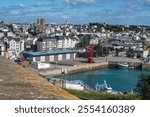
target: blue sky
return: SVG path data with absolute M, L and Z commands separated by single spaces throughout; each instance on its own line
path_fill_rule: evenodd
M 10 22 L 28 22 L 32 23 L 36 21 L 37 18 L 41 17 L 46 19 L 46 22 L 53 23 L 65 23 L 66 20 L 70 23 L 77 24 L 85 24 L 91 22 L 104 22 L 114 24 L 125 24 L 150 25 L 150 0 L 0 0 L 0 20 L 2 20 Z

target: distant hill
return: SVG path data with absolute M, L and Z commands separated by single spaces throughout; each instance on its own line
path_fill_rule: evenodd
M 48 100 L 67 99 L 79 99 L 58 87 L 55 86 L 50 83 L 43 78 L 38 75 L 33 69 L 29 68 L 24 68 L 15 63 L 11 62 L 11 61 L 6 59 L 2 57 L 0 57 L 0 100 L 14 100 L 19 99 L 28 100 L 37 99 L 42 100 L 40 99 Z

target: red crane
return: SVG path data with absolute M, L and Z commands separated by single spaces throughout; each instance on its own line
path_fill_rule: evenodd
M 91 47 L 90 50 L 88 59 L 88 63 L 94 63 L 93 59 L 93 55 L 94 47 Z

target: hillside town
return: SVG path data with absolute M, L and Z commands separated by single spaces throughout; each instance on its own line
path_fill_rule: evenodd
M 14 61 L 19 58 L 25 53 L 30 56 L 38 54 L 38 56 L 47 55 L 47 53 L 52 53 L 56 54 L 61 52 L 69 55 L 57 57 L 46 57 L 41 59 L 37 57 L 33 61 L 45 62 L 49 62 L 59 60 L 76 58 L 76 56 L 80 57 L 84 57 L 84 53 L 88 53 L 91 47 L 95 47 L 94 50 L 94 57 L 117 56 L 121 57 L 140 58 L 145 62 L 149 62 L 150 58 L 149 54 L 150 46 L 150 27 L 146 26 L 131 26 L 115 25 L 111 25 L 104 23 L 91 23 L 84 25 L 77 25 L 69 24 L 66 20 L 66 24 L 49 24 L 42 18 L 36 20 L 36 22 L 31 24 L 25 23 L 24 24 L 18 23 L 10 23 L 2 21 L 0 23 L 0 55 L 8 58 Z M 78 55 L 74 54 L 78 52 Z
M 69 24 L 66 20 L 66 24 L 52 24 L 46 23 L 45 19 L 41 18 L 36 20 L 36 22 L 31 24 L 27 23 L 10 23 L 2 21 L 0 23 L 0 51 L 1 61 L 8 59 L 15 65 L 15 63 L 19 64 L 21 68 L 30 69 L 34 73 L 43 77 L 43 78 L 54 86 L 64 89 L 71 90 L 90 92 L 99 94 L 100 92 L 115 95 L 113 94 L 118 94 L 122 96 L 126 90 L 116 91 L 106 83 L 106 81 L 102 84 L 97 83 L 94 87 L 86 83 L 81 80 L 69 80 L 65 79 L 66 74 L 71 74 L 88 71 L 101 68 L 106 69 L 104 68 L 118 67 L 130 69 L 137 69 L 150 70 L 150 26 L 120 25 L 112 25 L 104 23 L 91 23 L 83 25 L 77 25 Z M 128 93 L 133 95 L 133 90 L 130 92 L 128 89 Z M 14 74 L 13 69 L 9 74 Z M 5 69 L 6 65 L 3 65 Z

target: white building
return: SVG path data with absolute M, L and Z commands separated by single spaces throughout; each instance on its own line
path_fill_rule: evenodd
M 46 63 L 36 62 L 32 62 L 32 67 L 36 69 L 46 69 L 50 68 L 50 63 Z
M 7 45 L 6 48 L 7 51 L 16 51 L 17 53 L 20 52 L 24 51 L 24 40 L 20 38 L 8 37 L 7 37 L 0 38 L 4 41 L 2 42 Z
M 50 37 L 44 36 L 46 37 L 40 37 L 37 41 L 37 51 L 44 51 L 56 49 L 56 38 L 54 37 Z
M 16 35 L 12 32 L 7 32 L 7 36 L 10 37 L 15 37 Z
M 51 50 L 43 52 L 24 52 L 23 54 L 24 58 L 25 58 L 33 62 L 48 62 L 46 63 L 50 62 L 54 62 L 58 61 L 65 60 L 75 59 L 76 57 L 76 51 L 74 50 L 65 49 L 63 50 Z
M 75 36 L 74 37 L 68 36 L 55 36 L 51 37 L 40 37 L 37 41 L 37 51 L 44 51 L 58 49 L 73 48 L 74 48 L 77 43 L 79 43 L 79 38 Z
M 147 50 L 145 51 L 143 51 L 143 58 L 147 59 L 146 58 L 148 57 L 149 53 L 149 51 Z
M 8 50 L 14 50 L 18 52 L 24 51 L 24 40 L 22 40 L 19 38 L 13 38 L 15 39 L 10 39 L 12 40 L 8 41 L 9 46 Z
M 57 40 L 57 47 L 58 49 L 67 48 L 74 48 L 77 43 L 79 43 L 79 38 L 75 36 L 74 37 L 68 36 L 60 36 L 56 38 Z
M 85 34 L 81 36 L 79 36 L 81 41 L 85 44 L 88 45 L 89 45 L 92 44 L 90 45 L 97 44 L 98 44 L 100 39 L 97 35 L 91 34 Z
M 63 86 L 67 89 L 80 90 L 84 91 L 82 90 L 84 90 L 84 85 L 78 84 L 70 81 L 66 81 L 65 86 Z
M 0 43 L 0 56 L 4 56 L 5 50 L 5 45 L 2 43 Z
M 150 45 L 150 37 L 148 38 L 146 38 L 145 43 L 148 45 Z
M 0 38 L 4 36 L 4 33 L 2 32 L 0 32 Z

